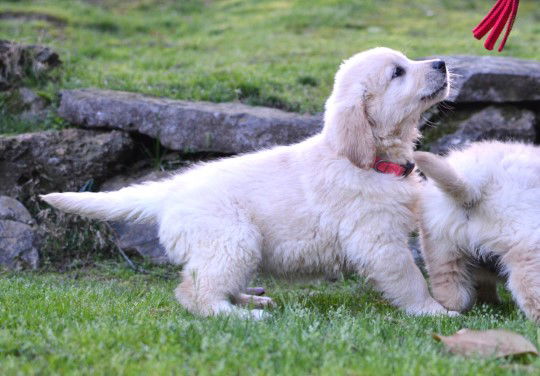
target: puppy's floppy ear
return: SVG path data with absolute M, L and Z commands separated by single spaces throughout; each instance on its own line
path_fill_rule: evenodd
M 374 162 L 376 150 L 374 137 L 365 109 L 363 102 L 344 108 L 340 111 L 334 114 L 334 118 L 335 124 L 333 124 L 337 138 L 336 143 L 339 154 L 349 159 L 351 163 L 360 168 L 365 169 L 371 168 Z

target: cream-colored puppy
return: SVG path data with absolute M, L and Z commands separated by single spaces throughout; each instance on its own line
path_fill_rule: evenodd
M 454 151 L 445 159 L 429 153 L 415 152 L 415 159 L 420 169 L 430 178 L 424 187 L 421 202 L 421 232 L 424 256 L 429 274 L 434 297 L 449 309 L 461 311 L 471 308 L 478 293 L 482 300 L 497 301 L 495 275 L 479 265 L 480 261 L 496 257 L 502 273 L 507 275 L 509 288 L 516 302 L 529 318 L 540 323 L 540 148 L 519 143 L 491 142 L 476 143 L 462 151 Z
M 377 48 L 356 55 L 344 62 L 337 73 L 332 94 L 327 101 L 322 133 L 298 143 L 200 165 L 168 180 L 128 187 L 115 192 L 89 193 L 56 193 L 43 196 L 44 200 L 62 210 L 104 220 L 156 221 L 159 227 L 159 237 L 172 262 L 184 265 L 181 283 L 176 291 L 177 300 L 189 311 L 203 316 L 232 313 L 255 317 L 263 315 L 261 310 L 250 311 L 237 307 L 232 303 L 252 303 L 259 306 L 271 304 L 270 298 L 252 297 L 242 293 L 256 272 L 260 270 L 277 275 L 321 274 L 339 270 L 352 270 L 366 276 L 390 302 L 412 314 L 447 314 L 446 310 L 430 296 L 425 280 L 415 264 L 407 247 L 407 239 L 415 224 L 414 208 L 417 198 L 417 177 L 406 175 L 404 165 L 413 158 L 413 144 L 418 136 L 417 126 L 421 113 L 447 95 L 448 81 L 444 61 L 411 61 L 400 53 L 386 48 Z M 397 175 L 380 173 L 373 168 L 376 157 L 394 163 L 378 162 L 377 169 L 393 171 Z

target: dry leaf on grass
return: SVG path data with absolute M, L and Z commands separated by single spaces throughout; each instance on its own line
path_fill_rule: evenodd
M 434 334 L 433 337 L 442 342 L 448 351 L 465 356 L 502 357 L 517 355 L 528 354 L 539 355 L 536 347 L 528 340 L 519 334 L 505 330 L 498 329 L 494 330 L 479 331 L 467 329 L 462 329 L 451 336 L 443 336 Z

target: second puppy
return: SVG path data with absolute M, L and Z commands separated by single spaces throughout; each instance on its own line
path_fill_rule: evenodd
M 430 178 L 424 187 L 421 197 L 421 233 L 423 253 L 429 274 L 434 297 L 448 309 L 462 311 L 472 307 L 478 294 L 485 300 L 496 301 L 496 278 L 490 271 L 479 266 L 482 260 L 498 258 L 500 272 L 508 277 L 508 286 L 516 302 L 529 318 L 540 324 L 540 148 L 519 143 L 482 142 L 473 144 L 465 150 L 452 152 L 446 159 L 430 153 L 415 152 L 415 161 L 422 172 Z

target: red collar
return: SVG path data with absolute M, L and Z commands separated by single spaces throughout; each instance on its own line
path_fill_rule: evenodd
M 415 164 L 408 161 L 406 165 L 402 165 L 384 160 L 378 157 L 376 157 L 374 162 L 372 168 L 379 173 L 392 174 L 398 177 L 406 177 L 414 170 Z

